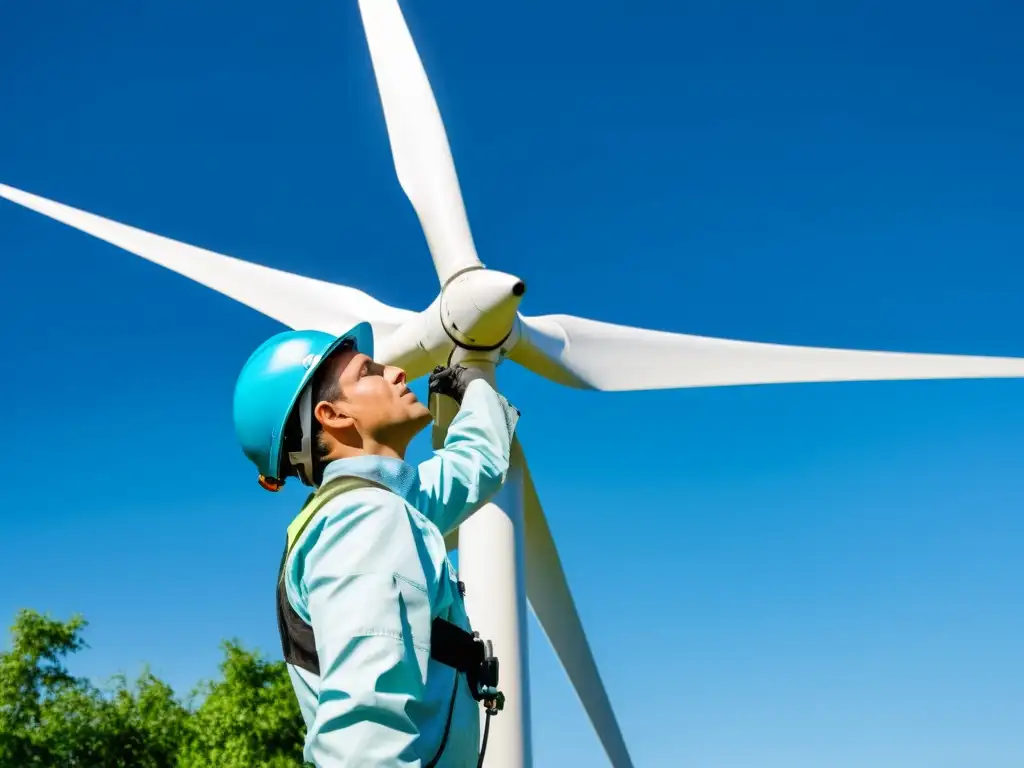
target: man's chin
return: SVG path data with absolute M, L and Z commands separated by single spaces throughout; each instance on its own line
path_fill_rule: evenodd
M 400 430 L 414 435 L 419 433 L 434 420 L 429 408 L 417 401 L 409 406 L 405 414 Z
M 413 421 L 415 421 L 419 428 L 422 429 L 433 422 L 433 416 L 428 407 L 424 404 L 417 402 L 416 406 L 413 410 Z

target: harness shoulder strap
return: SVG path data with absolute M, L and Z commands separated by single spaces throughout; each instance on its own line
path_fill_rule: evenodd
M 279 568 L 276 589 L 277 619 L 283 655 L 286 662 L 315 674 L 320 675 L 318 658 L 312 628 L 295 611 L 288 600 L 285 583 L 285 569 L 288 558 L 296 543 L 311 521 L 324 505 L 343 493 L 363 487 L 384 487 L 372 481 L 352 476 L 342 476 L 329 481 L 308 496 L 301 510 L 288 527 L 286 541 Z
M 285 557 L 289 554 L 297 541 L 315 515 L 327 503 L 343 493 L 361 488 L 372 487 L 388 490 L 385 486 L 364 478 L 352 476 L 340 476 L 329 481 L 308 497 L 301 510 L 288 527 L 287 532 L 287 541 Z

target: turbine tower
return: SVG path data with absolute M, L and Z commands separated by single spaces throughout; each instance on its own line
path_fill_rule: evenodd
M 339 333 L 364 320 L 373 325 L 380 361 L 405 368 L 411 381 L 450 359 L 481 367 L 493 383 L 497 365 L 507 359 L 553 381 L 570 387 L 612 391 L 805 382 L 1024 377 L 1024 359 L 843 350 L 737 341 L 634 328 L 566 315 L 526 316 L 518 312 L 526 285 L 516 276 L 487 269 L 478 258 L 445 130 L 429 83 L 397 0 L 358 0 L 399 183 L 409 199 L 423 228 L 441 288 L 435 300 L 421 313 L 387 306 L 356 289 L 273 269 L 175 241 L 0 184 L 0 196 L 126 250 L 216 290 L 292 328 Z M 459 548 L 460 576 L 468 585 L 467 606 L 475 628 L 492 641 L 501 662 L 501 687 L 507 697 L 505 710 L 491 724 L 486 764 L 490 768 L 523 768 L 531 764 L 526 628 L 527 599 L 568 675 L 614 767 L 633 765 L 585 635 L 521 445 L 516 441 L 507 482 L 493 500 L 463 524 L 448 544 Z M 439 446 L 453 413 L 436 413 L 433 443 Z M 650 361 L 646 366 L 620 366 L 623 358 Z

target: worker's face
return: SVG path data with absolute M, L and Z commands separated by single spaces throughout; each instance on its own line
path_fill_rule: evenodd
M 400 368 L 381 365 L 362 353 L 347 349 L 329 360 L 328 376 L 335 377 L 342 396 L 332 403 L 322 402 L 315 405 L 315 412 L 324 429 L 346 444 L 361 447 L 368 440 L 404 450 L 410 440 L 430 422 L 431 418 L 428 408 L 418 400 L 407 385 L 405 372 Z

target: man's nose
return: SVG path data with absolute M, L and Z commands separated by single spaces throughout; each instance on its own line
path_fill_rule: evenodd
M 387 379 L 394 385 L 406 383 L 406 374 L 404 370 L 398 367 L 388 366 L 387 369 Z

